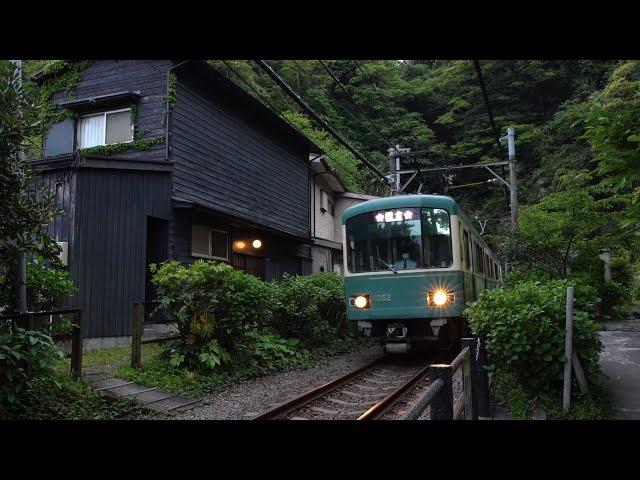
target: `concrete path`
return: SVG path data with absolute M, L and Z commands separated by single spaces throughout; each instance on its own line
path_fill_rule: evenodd
M 640 420 L 640 319 L 634 318 L 618 322 L 608 322 L 605 326 L 606 330 L 599 333 L 604 346 L 600 358 L 600 366 L 606 377 L 605 385 L 611 397 L 614 408 L 618 411 L 618 419 L 631 419 Z

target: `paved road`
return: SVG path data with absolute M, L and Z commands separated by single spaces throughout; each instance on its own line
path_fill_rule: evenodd
M 619 418 L 629 420 L 633 419 L 640 420 L 640 319 L 633 319 L 624 321 L 607 323 L 606 330 L 600 333 L 604 348 L 600 357 L 600 365 L 606 376 L 606 385 Z

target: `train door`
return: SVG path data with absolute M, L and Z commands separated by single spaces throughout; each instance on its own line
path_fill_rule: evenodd
M 462 257 L 463 263 L 462 267 L 463 289 L 465 297 L 465 301 L 475 300 L 475 292 L 473 275 L 472 270 L 472 260 L 469 235 L 467 229 L 462 229 L 462 241 L 461 243 L 463 251 Z

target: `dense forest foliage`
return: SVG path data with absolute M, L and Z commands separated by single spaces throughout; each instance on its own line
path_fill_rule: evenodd
M 640 191 L 640 61 L 489 60 L 479 62 L 499 136 L 505 136 L 507 127 L 515 128 L 519 202 L 523 207 L 526 229 L 530 225 L 527 220 L 544 206 L 528 214 L 527 205 L 534 206 L 551 194 L 565 195 L 547 200 L 549 218 L 563 218 L 562 209 L 573 205 L 566 197 L 577 198 L 590 208 L 586 218 L 600 217 L 589 231 L 590 239 L 600 238 L 600 247 L 607 245 L 636 260 Z M 267 62 L 310 106 L 382 171 L 388 171 L 387 150 L 391 144 L 429 152 L 419 160 L 421 166 L 441 166 L 507 159 L 506 144 L 498 143 L 490 123 L 474 62 L 467 60 L 341 60 L 321 62 L 317 60 L 281 60 Z M 329 160 L 352 190 L 375 194 L 389 194 L 378 178 L 343 147 L 310 120 L 254 62 L 242 61 L 211 61 L 214 65 L 307 134 L 327 152 Z M 484 170 L 469 170 L 425 173 L 409 187 L 415 189 L 422 180 L 425 184 L 424 192 L 453 195 L 473 217 L 487 221 L 486 236 L 496 248 L 510 250 L 505 238 L 509 213 L 508 192 L 499 182 L 479 183 L 492 178 Z M 565 229 L 558 234 L 565 239 L 572 238 L 567 247 L 570 254 L 575 246 L 574 236 Z M 415 165 L 408 160 L 402 167 L 410 168 Z M 340 85 L 332 77 L 330 71 L 338 78 Z
M 487 221 L 485 236 L 495 248 L 515 261 L 522 260 L 522 252 L 541 248 L 540 241 L 555 239 L 556 243 L 545 247 L 558 249 L 549 270 L 562 271 L 581 240 L 569 228 L 575 226 L 574 210 L 600 219 L 591 223 L 588 238 L 596 249 L 607 245 L 636 264 L 640 198 L 640 62 L 619 60 L 487 60 L 479 62 L 498 133 L 491 126 L 473 60 L 279 60 L 267 62 L 300 96 L 334 128 L 383 172 L 388 171 L 387 149 L 392 145 L 428 152 L 416 160 L 423 167 L 507 160 L 506 144 L 495 137 L 506 135 L 507 126 L 515 128 L 519 202 L 521 207 L 523 237 L 527 237 L 527 230 L 544 231 L 539 225 L 555 225 L 559 231 L 531 241 L 528 250 L 521 241 L 508 241 L 509 192 L 485 171 L 478 169 L 423 173 L 407 189 L 414 192 L 420 182 L 424 184 L 423 192 L 453 195 L 470 215 Z M 389 193 L 377 176 L 303 112 L 253 60 L 214 60 L 210 63 L 315 141 L 352 191 L 383 195 Z M 44 61 L 26 61 L 25 78 L 48 63 Z M 24 82 L 28 94 L 38 101 L 38 91 L 30 82 Z M 567 198 L 578 199 L 579 209 Z M 408 159 L 403 167 L 416 167 Z M 571 238 L 567 246 L 558 240 Z

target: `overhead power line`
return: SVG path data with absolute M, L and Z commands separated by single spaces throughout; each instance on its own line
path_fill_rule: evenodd
M 495 142 L 497 146 L 498 152 L 503 152 L 503 148 L 500 142 L 500 137 L 499 132 L 495 123 L 488 95 L 481 68 L 478 60 L 473 60 L 474 68 L 475 66 L 476 73 L 483 97 L 485 107 L 489 120 L 492 130 Z M 506 189 L 503 188 L 503 193 L 506 199 L 507 195 Z M 501 167 L 502 172 L 503 176 L 505 175 L 504 168 L 505 167 Z
M 274 82 L 278 84 L 285 93 L 291 98 L 332 136 L 363 163 L 375 173 L 383 181 L 386 186 L 390 183 L 386 176 L 337 132 L 320 117 L 286 82 L 263 60 L 256 60 L 256 62 Z
M 394 144 L 387 138 L 373 121 L 369 117 L 361 106 L 359 105 L 333 72 L 323 61 L 319 59 L 318 61 L 349 99 L 358 109 L 369 123 L 371 124 L 374 129 L 380 136 L 391 148 L 395 148 Z
M 305 69 L 300 65 L 297 61 L 293 60 L 294 65 L 311 80 L 311 82 L 319 88 L 322 88 L 316 79 Z M 362 121 L 357 117 L 348 109 L 344 106 L 340 104 L 336 98 L 328 92 L 331 97 L 335 99 L 339 106 L 353 118 L 356 122 L 360 123 Z
M 273 104 L 266 99 L 258 90 L 235 69 L 227 62 L 224 60 L 222 60 L 226 67 L 237 77 L 253 92 L 258 96 L 258 98 L 280 117 L 280 118 L 302 135 L 307 136 L 299 128 L 294 125 L 288 120 L 275 108 Z M 324 151 L 323 155 L 333 161 L 333 158 Z
M 502 150 L 502 146 L 500 142 L 500 137 L 499 132 L 495 123 L 489 100 L 480 65 L 478 60 L 473 60 L 474 65 L 481 90 L 486 110 L 492 130 L 496 144 L 498 148 L 498 152 Z

